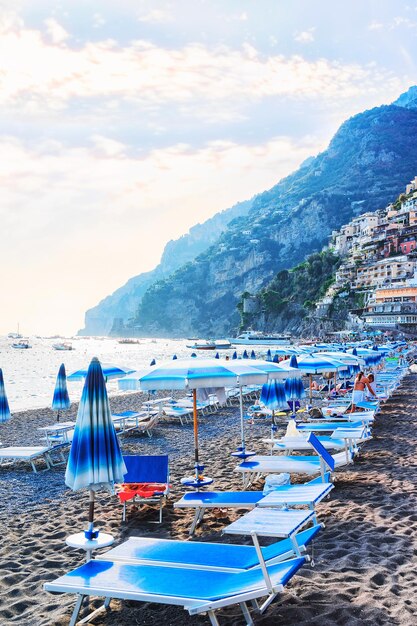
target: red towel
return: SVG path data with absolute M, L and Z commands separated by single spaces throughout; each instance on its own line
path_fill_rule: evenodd
M 169 486 L 165 483 L 126 483 L 121 485 L 121 488 L 117 495 L 122 503 L 128 500 L 133 499 L 137 495 L 144 498 L 150 498 L 157 495 L 163 495 L 166 491 Z

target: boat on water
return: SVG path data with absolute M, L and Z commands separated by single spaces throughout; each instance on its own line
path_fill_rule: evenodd
M 52 348 L 56 350 L 68 350 L 66 351 L 72 350 L 74 349 L 71 342 L 60 342 L 52 345 Z
M 216 349 L 216 345 L 214 341 L 208 340 L 195 340 L 194 343 L 190 344 L 186 344 L 186 347 L 191 349 L 204 350 L 214 350 Z
M 119 339 L 118 342 L 120 344 L 140 344 L 140 342 L 138 339 L 128 338 L 121 338 L 123 339 Z
M 230 338 L 229 340 L 231 344 L 236 345 L 287 345 L 292 344 L 291 336 L 287 335 L 267 334 L 257 331 L 245 331 L 236 338 Z
M 23 337 L 23 336 L 20 332 L 19 327 L 19 323 L 17 326 L 17 332 L 12 332 L 8 333 L 8 338 L 13 339 L 22 339 Z
M 22 340 L 12 343 L 12 347 L 16 349 L 27 349 L 32 348 L 32 347 L 27 339 L 22 339 Z

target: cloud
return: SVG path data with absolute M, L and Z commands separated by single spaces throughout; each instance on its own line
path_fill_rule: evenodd
M 375 20 L 371 22 L 368 27 L 369 30 L 380 30 L 384 28 L 384 24 Z
M 51 39 L 54 44 L 58 44 L 62 43 L 68 39 L 69 35 L 65 29 L 53 18 L 50 18 L 44 21 L 47 28 L 47 32 Z
M 295 33 L 294 38 L 295 41 L 303 44 L 312 43 L 315 39 L 314 35 L 315 27 L 311 27 L 305 31 L 297 32 Z
M 225 141 L 211 142 L 197 150 L 186 144 L 177 144 L 139 156 L 131 157 L 127 147 L 104 136 L 93 135 L 90 147 L 68 148 L 58 142 L 50 142 L 31 148 L 13 138 L 0 138 L 0 159 L 3 164 L 0 191 L 0 218 L 2 226 L 2 243 L 0 257 L 5 276 L 3 288 L 7 290 L 19 285 L 2 316 L 3 332 L 8 332 L 18 318 L 28 332 L 72 332 L 81 327 L 84 311 L 131 277 L 156 265 L 166 241 L 181 235 L 197 221 L 203 221 L 216 212 L 271 186 L 308 156 L 324 147 L 311 137 L 297 143 L 286 137 L 276 137 L 264 143 L 254 145 Z M 57 299 L 57 267 L 62 288 Z M 27 307 L 28 298 L 35 303 L 31 310 Z
M 172 21 L 173 17 L 169 11 L 160 9 L 154 9 L 145 14 L 140 14 L 137 19 L 141 22 L 158 23 L 164 23 Z
M 28 114 L 69 108 L 74 100 L 88 102 L 98 98 L 104 107 L 106 99 L 113 102 L 127 101 L 143 107 L 159 108 L 170 103 L 194 106 L 197 113 L 202 104 L 217 109 L 220 101 L 225 109 L 242 108 L 246 102 L 256 102 L 271 96 L 314 99 L 349 99 L 372 87 L 384 88 L 393 76 L 388 72 L 376 72 L 374 67 L 343 63 L 326 59 L 308 60 L 299 55 L 287 56 L 275 54 L 264 57 L 254 46 L 245 44 L 239 49 L 223 46 L 209 47 L 194 43 L 178 49 L 161 48 L 147 41 L 134 41 L 124 47 L 111 40 L 92 42 L 76 48 L 59 45 L 68 38 L 66 31 L 54 20 L 48 20 L 48 26 L 53 42 L 46 42 L 39 31 L 13 26 L 7 27 L 0 40 L 0 65 L 2 69 L 2 88 L 0 92 L 0 104 Z

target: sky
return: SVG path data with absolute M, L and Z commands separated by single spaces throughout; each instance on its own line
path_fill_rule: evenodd
M 363 110 L 391 102 L 417 82 L 417 1 L 365 0 L 347 3 L 341 0 L 100 0 L 0 0 L 0 274 L 2 289 L 0 335 L 15 330 L 18 322 L 23 334 L 74 334 L 83 326 L 84 312 L 133 277 L 156 266 L 166 243 L 186 233 L 191 226 L 270 187 L 298 167 L 303 160 L 323 150 L 343 120 Z

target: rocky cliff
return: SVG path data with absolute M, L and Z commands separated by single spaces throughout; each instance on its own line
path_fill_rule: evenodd
M 143 295 L 149 287 L 157 281 L 172 274 L 175 270 L 195 258 L 217 240 L 230 221 L 239 216 L 247 215 L 253 201 L 245 201 L 217 214 L 202 224 L 198 224 L 191 228 L 189 232 L 176 240 L 168 242 L 165 248 L 159 264 L 154 270 L 141 274 L 130 279 L 126 284 L 104 299 L 96 306 L 85 313 L 85 328 L 79 331 L 78 335 L 109 335 L 113 328 L 115 334 L 136 335 L 136 331 L 130 320 L 134 319 Z M 120 320 L 119 326 L 115 325 L 115 320 Z M 128 328 L 124 333 L 123 328 L 128 324 Z
M 342 125 L 325 151 L 314 158 L 307 161 L 295 172 L 267 191 L 256 196 L 247 215 L 233 219 L 216 242 L 192 261 L 181 267 L 172 275 L 152 285 L 144 294 L 133 324 L 140 334 L 180 336 L 194 335 L 217 336 L 233 332 L 239 324 L 239 315 L 236 306 L 243 292 L 255 293 L 267 285 L 280 270 L 294 266 L 309 254 L 322 248 L 332 231 L 339 228 L 357 214 L 383 207 L 398 193 L 415 174 L 417 159 L 417 112 L 414 87 L 391 105 L 379 107 L 354 116 Z

